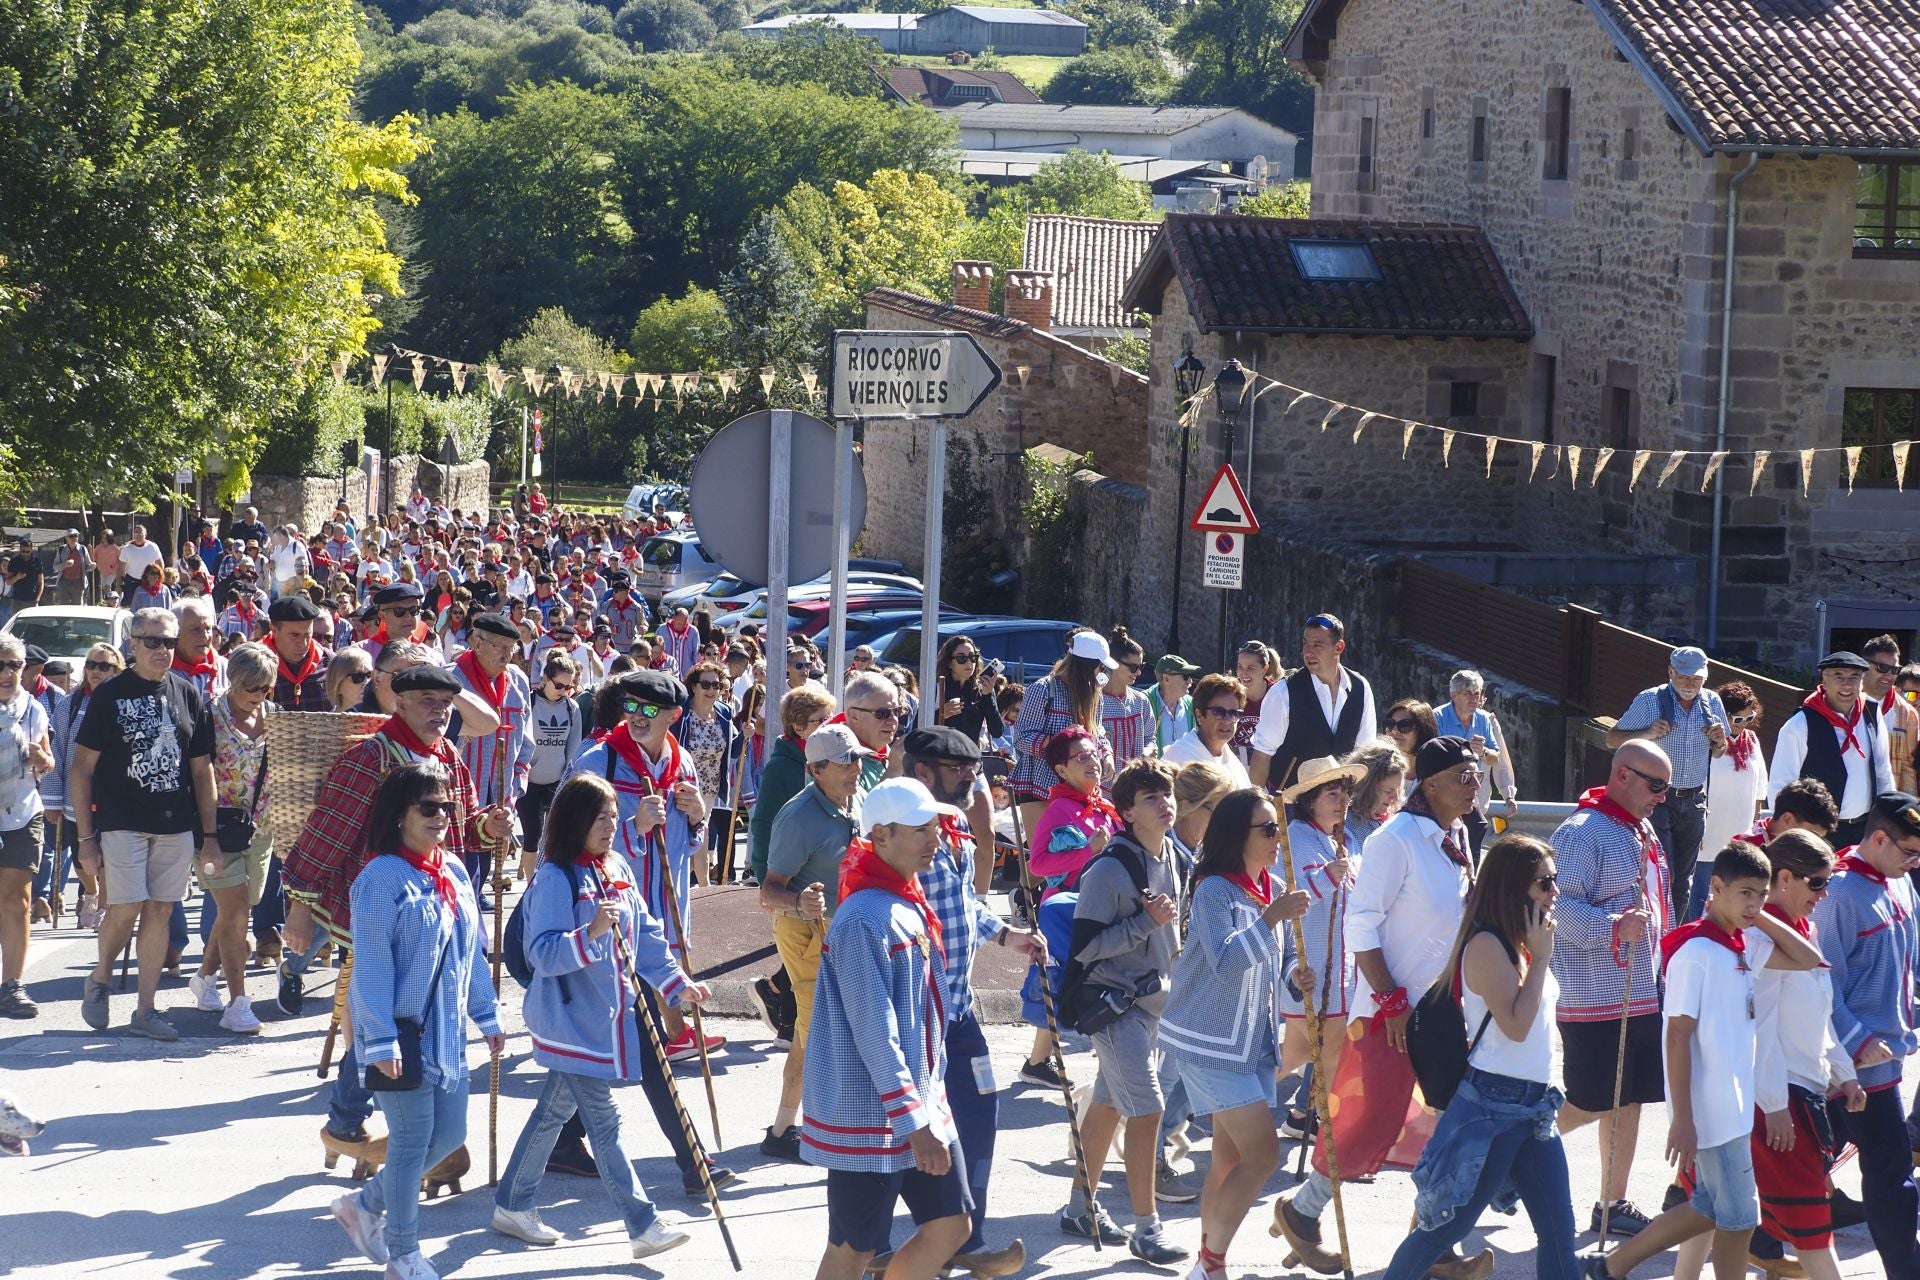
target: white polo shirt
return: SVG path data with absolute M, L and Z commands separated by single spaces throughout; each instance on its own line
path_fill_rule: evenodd
M 1756 1020 L 1754 971 L 1764 967 L 1775 946 L 1759 928 L 1744 929 L 1745 953 L 1737 953 L 1710 937 L 1697 935 L 1684 942 L 1667 962 L 1663 1020 L 1683 1015 L 1696 1020 L 1691 1059 L 1692 1106 L 1697 1146 L 1702 1150 L 1748 1139 L 1753 1127 Z M 1667 1056 L 1663 1036 L 1663 1066 Z
M 1217 756 L 1212 753 L 1201 739 L 1198 730 L 1190 730 L 1165 750 L 1162 756 L 1163 761 L 1176 766 L 1188 763 L 1209 763 L 1217 766 L 1227 773 L 1236 789 L 1251 787 L 1251 782 L 1245 766 L 1230 747 Z

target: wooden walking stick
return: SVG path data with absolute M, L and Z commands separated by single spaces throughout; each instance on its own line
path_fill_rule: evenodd
M 1354 1280 L 1328 1100 L 1329 1083 L 1320 1062 L 1322 1043 L 1321 1013 L 1317 1011 L 1314 993 L 1310 984 L 1302 990 L 1305 1019 L 1308 1026 L 1310 1056 L 1314 1066 L 1311 1096 L 1321 1138 L 1325 1146 L 1344 1279 Z M 1282 807 L 1279 825 L 1280 845 L 1288 893 L 1297 892 L 1296 870 L 1287 821 Z M 1300 964 L 1307 962 L 1306 937 L 1303 917 L 1296 916 L 1289 922 Z M 1324 966 L 1331 970 L 1333 959 L 1330 948 Z
M 492 877 L 493 899 L 493 938 L 491 952 L 492 981 L 497 995 L 501 987 L 503 963 L 504 931 L 503 899 L 508 883 L 505 872 L 509 851 L 513 841 L 510 826 L 508 835 L 496 841 L 493 848 Z M 498 1186 L 498 1122 L 501 1054 L 492 1054 L 490 1058 L 489 1099 L 489 1186 Z M 502 725 L 495 735 L 495 801 L 504 808 L 507 791 L 506 749 L 504 735 L 506 727 L 504 716 Z
M 1066 1073 L 1061 1045 L 1054 997 L 1045 965 L 1036 959 L 1032 962 L 1035 969 L 1052 1045 L 1051 1057 L 1060 1080 L 1067 1112 L 1071 1149 L 1089 1207 L 1089 1216 L 1092 1221 L 1092 1238 L 1096 1253 L 1103 1251 L 1098 1216 L 1094 1209 L 1096 1191 L 1088 1155 L 1082 1142 L 1072 1085 Z M 1036 932 L 1038 927 L 1036 907 Z
M 1616 1066 L 1612 1105 L 1608 1118 L 1608 1138 L 1603 1154 L 1603 1184 L 1601 1191 L 1600 1229 L 1597 1250 L 1602 1255 L 1606 1252 L 1613 1199 L 1609 1195 L 1616 1156 L 1618 1115 L 1624 1083 L 1624 1071 L 1634 973 L 1632 943 L 1616 944 L 1616 958 L 1620 944 L 1624 945 L 1626 957 L 1621 1019 L 1616 1054 Z M 1636 881 L 1636 905 L 1644 907 L 1647 901 L 1644 879 Z M 1642 832 L 1642 848 L 1644 853 L 1645 841 Z M 1648 942 L 1650 950 L 1653 944 L 1650 936 Z
M 610 932 L 618 958 L 628 977 L 633 1013 L 652 1052 L 655 1065 L 664 1080 L 685 1140 L 690 1151 L 705 1195 L 713 1213 L 734 1270 L 740 1273 L 742 1266 L 712 1182 L 707 1157 L 689 1114 L 684 1105 L 651 1012 L 641 990 L 643 983 L 623 935 L 621 925 L 616 921 Z
M 751 739 L 749 735 L 742 734 L 740 760 L 735 771 L 733 788 L 729 794 L 730 804 L 726 834 L 722 849 L 721 873 L 720 878 L 722 884 L 732 883 L 735 832 L 740 806 L 741 789 L 748 754 L 751 749 Z
M 1330 958 L 1319 983 L 1322 1017 L 1308 1022 L 1311 1060 L 1309 1067 L 1309 1104 L 1312 1116 L 1307 1137 L 1302 1140 L 1297 1157 L 1295 1183 L 1304 1181 L 1307 1155 L 1319 1126 L 1317 1103 L 1313 1102 L 1318 1088 L 1325 1083 L 1321 1078 L 1327 1073 L 1322 1061 L 1324 1044 L 1324 1011 L 1330 1006 L 1333 971 L 1334 942 L 1345 904 L 1338 897 L 1327 918 L 1325 954 Z M 1346 859 L 1345 825 L 1335 835 L 1336 846 L 1340 860 Z M 1343 888 L 1336 893 L 1345 894 Z
M 324 1043 L 316 1075 L 322 1079 L 326 1078 L 332 1065 L 332 1059 L 336 1043 L 341 1032 L 348 1001 L 349 987 L 352 970 L 353 952 L 347 951 L 337 978 L 328 1031 Z
M 651 845 L 658 858 L 661 878 L 661 895 L 668 909 L 668 919 L 675 937 L 682 967 L 691 978 L 694 972 L 680 908 L 671 874 L 663 822 L 658 841 L 653 841 L 650 832 L 641 836 L 643 846 Z M 692 1005 L 691 1021 L 717 1146 L 724 1150 L 724 1141 L 721 1135 L 717 1103 L 700 1006 Z M 640 775 L 643 798 L 657 794 L 651 779 L 643 770 Z

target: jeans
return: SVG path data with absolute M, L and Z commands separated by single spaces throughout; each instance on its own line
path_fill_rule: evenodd
M 269 863 L 265 888 L 261 900 L 252 909 L 252 931 L 256 940 L 268 937 L 285 924 L 285 902 L 282 881 L 282 863 L 280 857 L 276 852 Z
M 496 1204 L 519 1213 L 533 1208 L 547 1160 L 564 1125 L 577 1113 L 590 1136 L 602 1184 L 624 1220 L 629 1237 L 636 1237 L 648 1230 L 658 1215 L 634 1172 L 633 1164 L 622 1145 L 620 1115 L 607 1080 L 551 1069 L 533 1113 L 518 1139 L 496 1195 Z
M 188 930 L 185 919 L 186 906 L 184 902 L 175 902 L 169 917 L 169 950 L 174 953 L 184 952 L 189 940 Z M 209 896 L 206 901 L 212 901 Z
M 51 901 L 56 894 L 63 895 L 69 876 L 72 859 L 77 849 L 74 833 L 75 827 L 71 822 L 55 822 L 50 811 L 43 826 L 44 836 L 42 858 L 36 870 L 32 897 Z
M 1706 801 L 1704 792 L 1697 790 L 1685 796 L 1671 789 L 1665 801 L 1655 806 L 1651 820 L 1663 849 L 1667 853 L 1672 874 L 1672 909 L 1675 918 L 1687 922 L 1694 918 L 1687 910 L 1692 890 L 1694 869 L 1701 853 L 1700 845 L 1703 838 Z
M 1920 1247 L 1915 1238 L 1916 1213 L 1920 1213 L 1920 1192 L 1916 1188 L 1911 1150 L 1905 1125 L 1901 1122 L 1899 1089 L 1887 1088 L 1868 1092 L 1866 1108 L 1860 1113 L 1842 1112 L 1844 1136 L 1855 1144 L 1859 1152 L 1863 1203 L 1869 1230 L 1888 1280 L 1920 1280 Z
M 327 1129 L 339 1137 L 359 1134 L 363 1130 L 375 1107 L 375 1095 L 365 1088 L 364 1075 L 357 1060 L 353 1039 L 343 1028 L 344 1052 L 338 1064 L 336 1078 L 329 1091 Z M 424 1088 L 413 1092 L 429 1092 Z M 397 1096 L 385 1093 L 384 1097 Z
M 360 1193 L 361 1206 L 372 1215 L 387 1214 L 384 1237 L 392 1257 L 398 1258 L 417 1251 L 420 1186 L 423 1175 L 465 1142 L 468 1104 L 468 1082 L 463 1075 L 452 1089 L 423 1086 L 411 1090 L 384 1092 L 377 1095 L 388 1129 L 386 1164 Z M 342 1067 L 353 1061 L 350 1052 Z
M 997 1135 L 998 1101 L 988 1048 L 976 1016 L 971 1012 L 948 1023 L 946 1034 L 947 1067 L 945 1084 L 973 1199 L 972 1233 L 958 1252 L 969 1253 L 987 1248 L 983 1234 L 988 1188 Z
M 1444 1156 L 1449 1150 L 1484 1147 L 1484 1158 L 1472 1189 L 1447 1220 L 1429 1229 L 1416 1229 L 1400 1244 L 1382 1280 L 1423 1280 L 1430 1267 L 1472 1232 L 1483 1212 L 1511 1183 L 1534 1226 L 1536 1267 L 1539 1280 L 1576 1280 L 1580 1273 L 1575 1257 L 1575 1233 L 1564 1147 L 1547 1111 L 1544 1138 L 1540 1114 L 1524 1108 L 1537 1108 L 1546 1098 L 1549 1086 L 1474 1070 L 1448 1110 L 1443 1112 L 1428 1151 Z M 1414 1176 L 1423 1191 L 1447 1177 L 1448 1169 L 1433 1171 L 1424 1156 Z M 1443 1157 L 1435 1162 L 1457 1170 L 1459 1162 Z

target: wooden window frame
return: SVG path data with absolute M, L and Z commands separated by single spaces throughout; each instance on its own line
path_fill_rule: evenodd
M 1855 198 L 1852 257 L 1859 259 L 1920 259 L 1920 235 L 1907 236 L 1910 244 L 1904 247 L 1894 247 L 1900 212 L 1904 208 L 1916 215 L 1914 221 L 1920 224 L 1920 205 L 1900 205 L 1899 190 L 1903 170 L 1920 171 L 1920 162 L 1904 161 L 1862 161 L 1858 162 L 1862 177 L 1869 166 L 1887 170 L 1884 198 L 1878 208 L 1879 220 L 1873 231 L 1881 243 L 1877 246 L 1860 246 L 1863 228 L 1860 217 L 1863 207 Z

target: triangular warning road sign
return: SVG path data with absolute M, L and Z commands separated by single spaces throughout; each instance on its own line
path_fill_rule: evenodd
M 1190 523 L 1192 529 L 1198 531 L 1236 532 L 1249 534 L 1258 533 L 1260 526 L 1230 464 L 1223 464 L 1205 494 Z

